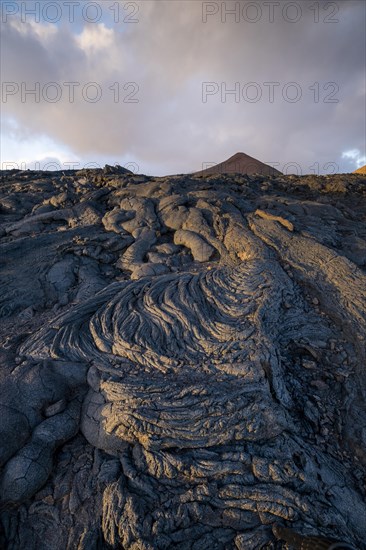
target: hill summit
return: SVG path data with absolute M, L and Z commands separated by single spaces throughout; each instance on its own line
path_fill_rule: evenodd
M 364 166 L 354 171 L 353 173 L 358 174 L 366 174 L 366 165 L 364 165 Z
M 281 175 L 281 172 L 270 166 L 242 152 L 238 152 L 225 161 L 215 165 L 194 173 L 194 175 L 200 175 L 204 176 L 228 173 L 232 174 L 236 173 L 252 175 L 253 174 L 268 175 Z

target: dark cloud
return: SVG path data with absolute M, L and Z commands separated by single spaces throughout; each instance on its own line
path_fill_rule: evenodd
M 226 23 L 222 23 L 220 12 L 202 21 L 202 3 L 197 1 L 144 1 L 139 3 L 138 23 L 113 24 L 105 18 L 98 24 L 86 23 L 79 19 L 73 24 L 64 19 L 59 25 L 32 22 L 22 23 L 19 18 L 11 17 L 2 26 L 2 80 L 8 82 L 25 83 L 30 88 L 38 81 L 41 86 L 52 81 L 60 84 L 62 99 L 54 104 L 41 96 L 39 104 L 29 97 L 23 103 L 19 93 L 1 104 L 3 113 L 15 119 L 28 135 L 46 135 L 75 153 L 78 158 L 108 159 L 129 158 L 137 161 L 145 172 L 173 173 L 199 169 L 204 162 L 219 162 L 239 149 L 266 162 L 278 162 L 280 170 L 287 162 L 297 162 L 305 173 L 318 161 L 320 169 L 328 162 L 338 163 L 340 170 L 351 170 L 349 158 L 342 158 L 342 152 L 358 149 L 362 155 L 365 149 L 365 2 L 349 0 L 333 3 L 340 11 L 332 16 L 340 22 L 326 23 L 323 18 L 331 16 L 330 2 L 319 2 L 319 23 L 314 22 L 314 13 L 305 0 L 294 3 L 301 7 L 302 15 L 296 24 L 285 20 L 282 13 L 284 2 L 275 11 L 274 22 L 269 22 L 264 2 L 256 2 L 262 8 L 262 18 L 255 24 L 242 19 L 237 23 L 228 14 Z M 82 95 L 83 85 L 95 81 L 103 92 L 100 101 L 91 104 Z M 245 85 L 250 82 L 257 83 L 263 97 L 256 103 L 245 100 Z M 219 92 L 202 103 L 202 82 L 217 82 Z M 225 103 L 221 99 L 220 90 L 233 88 L 239 83 L 241 96 L 236 104 L 234 95 L 227 95 Z M 296 82 L 302 98 L 294 104 L 282 96 L 294 97 L 295 87 L 285 87 L 288 82 Z M 81 83 L 75 90 L 75 103 L 69 102 L 69 89 L 63 83 L 73 81 Z M 267 81 L 277 82 L 273 103 L 269 102 Z M 121 98 L 116 102 L 111 87 L 117 81 Z M 97 90 L 91 86 L 83 91 L 90 99 Z M 319 101 L 315 102 L 316 86 L 319 82 Z M 49 87 L 46 91 L 51 98 L 56 89 Z M 122 86 L 129 82 L 136 82 L 125 90 Z M 324 102 L 328 99 L 338 99 L 338 103 Z M 236 2 L 226 2 L 228 9 Z M 213 3 L 220 9 L 222 2 Z

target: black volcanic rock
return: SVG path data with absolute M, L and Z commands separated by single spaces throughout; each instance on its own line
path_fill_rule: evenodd
M 213 174 L 157 178 L 141 177 L 109 172 L 3 172 L 0 188 L 0 469 L 0 547 L 19 550 L 109 549 L 286 549 L 288 541 L 316 549 L 328 541 L 344 541 L 356 548 L 365 549 L 366 531 L 365 479 L 366 443 L 365 365 L 366 361 L 366 178 L 356 174 L 315 177 Z

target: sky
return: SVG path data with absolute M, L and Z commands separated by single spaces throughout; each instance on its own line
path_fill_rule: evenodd
M 86 1 L 1 1 L 1 168 L 61 169 L 120 164 L 137 173 L 160 175 L 192 172 L 220 162 L 241 151 L 284 172 L 296 174 L 350 172 L 366 164 L 366 115 L 365 111 L 366 65 L 366 4 L 363 0 L 317 1 L 218 1 L 202 2 L 198 0 Z

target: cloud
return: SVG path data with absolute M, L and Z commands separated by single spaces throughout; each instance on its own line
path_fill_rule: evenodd
M 319 23 L 314 22 L 315 13 L 301 1 L 302 16 L 296 24 L 285 20 L 281 9 L 275 16 L 272 24 L 263 8 L 261 20 L 253 23 L 227 15 L 227 22 L 222 24 L 222 12 L 208 17 L 205 24 L 202 20 L 202 2 L 188 0 L 171 2 L 145 0 L 137 3 L 139 23 L 101 21 L 95 24 L 78 19 L 74 24 L 64 20 L 59 24 L 23 22 L 15 16 L 2 25 L 2 76 L 4 82 L 14 82 L 19 85 L 19 93 L 9 95 L 2 105 L 2 113 L 16 120 L 20 128 L 35 141 L 46 135 L 61 148 L 69 150 L 78 159 L 117 161 L 122 158 L 136 161 L 147 172 L 164 173 L 185 172 L 198 169 L 206 162 L 219 162 L 239 150 L 265 161 L 279 162 L 279 169 L 289 162 L 298 162 L 303 172 L 310 172 L 317 162 L 321 173 L 328 162 L 338 163 L 340 171 L 349 169 L 349 159 L 341 154 L 352 144 L 361 151 L 365 151 L 365 66 L 364 37 L 365 3 L 351 0 L 339 2 L 340 12 L 334 15 L 320 2 Z M 216 83 L 219 91 L 202 102 L 202 85 L 205 81 Z M 258 102 L 248 100 L 250 82 L 255 82 L 262 95 Z M 39 103 L 26 94 L 38 82 L 40 86 Z M 46 85 L 52 82 L 60 86 L 61 96 L 58 102 L 49 101 L 58 90 Z M 269 102 L 269 82 L 274 82 L 274 102 Z M 227 92 L 234 89 L 239 83 L 239 98 Z M 300 101 L 292 102 L 290 98 L 300 90 Z M 339 19 L 339 23 L 325 23 L 325 17 Z M 70 82 L 76 83 L 72 100 Z M 237 3 L 226 2 L 228 9 Z M 25 87 L 22 101 L 22 82 Z M 222 3 L 216 2 L 220 11 Z
M 45 22 L 37 22 L 31 18 L 26 25 L 24 24 L 21 19 L 17 18 L 13 18 L 15 19 L 10 19 L 8 24 L 19 34 L 25 36 L 34 36 L 41 41 L 46 42 L 51 38 L 54 37 L 57 32 L 57 27 L 51 23 Z
M 351 162 L 356 169 L 360 168 L 366 164 L 366 156 L 362 155 L 359 149 L 353 149 L 349 150 L 342 153 L 342 158 L 347 159 Z
M 101 50 L 108 50 L 114 46 L 114 33 L 113 29 L 109 29 L 102 23 L 100 24 L 90 24 L 85 26 L 80 34 L 76 38 L 76 42 L 80 49 L 87 53 L 88 55 L 92 55 Z

